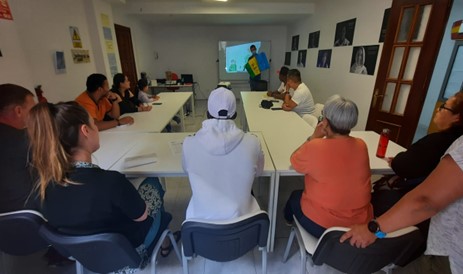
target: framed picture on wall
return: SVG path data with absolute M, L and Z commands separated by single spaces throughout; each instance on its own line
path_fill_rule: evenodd
M 335 47 L 342 46 L 348 46 L 353 44 L 354 31 L 355 31 L 356 18 L 355 18 L 353 19 L 352 19 L 337 23 L 335 37 L 334 41 L 334 45 Z
M 56 51 L 54 54 L 54 62 L 55 72 L 58 73 L 65 73 L 66 71 L 66 67 L 65 63 L 64 52 L 62 51 Z
M 293 36 L 292 39 L 292 44 L 291 49 L 292 51 L 296 51 L 298 50 L 299 42 L 299 35 L 295 35 L 297 36 Z
M 286 52 L 285 54 L 285 58 L 284 65 L 289 66 L 291 65 L 291 52 Z
M 330 68 L 330 64 L 332 51 L 331 49 L 328 49 L 324 50 L 319 50 L 318 54 L 317 63 L 317 67 L 322 68 Z
M 389 9 L 385 9 L 383 17 L 383 19 L 380 34 L 379 39 L 379 43 L 384 42 L 387 30 L 388 23 L 389 19 L 389 15 L 391 10 L 391 8 L 387 8 Z
M 298 53 L 297 63 L 297 67 L 305 67 L 306 63 L 307 50 L 299 50 Z
M 319 46 L 320 31 L 316 31 L 316 32 L 309 33 L 308 48 L 318 48 Z
M 370 75 L 374 75 L 377 59 L 379 49 L 379 45 L 370 45 L 368 46 L 359 46 L 353 47 L 353 51 L 351 59 L 351 63 L 350 72 L 352 73 Z

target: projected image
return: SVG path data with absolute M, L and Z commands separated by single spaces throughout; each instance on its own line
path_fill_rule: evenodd
M 250 50 L 250 45 L 255 45 L 257 49 L 257 53 L 259 53 L 261 46 L 261 42 L 258 41 L 242 44 L 230 46 L 225 46 L 225 53 L 226 65 L 225 69 L 227 73 L 239 73 L 246 72 L 245 66 L 252 54 Z

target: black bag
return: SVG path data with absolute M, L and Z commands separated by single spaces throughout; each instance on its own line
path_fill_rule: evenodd
M 261 107 L 265 109 L 270 109 L 273 105 L 273 103 L 271 101 L 267 100 L 262 100 L 261 103 Z

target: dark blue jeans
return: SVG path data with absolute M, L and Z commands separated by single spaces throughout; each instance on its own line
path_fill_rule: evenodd
M 304 215 L 301 209 L 301 198 L 303 190 L 297 190 L 292 192 L 286 204 L 284 212 L 285 218 L 288 222 L 293 222 L 293 216 L 295 216 L 298 221 L 304 228 L 308 232 L 319 239 L 323 233 L 326 229 L 311 220 Z

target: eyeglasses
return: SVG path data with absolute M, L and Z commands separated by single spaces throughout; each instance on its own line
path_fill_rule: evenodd
M 449 111 L 454 114 L 455 114 L 455 111 L 452 109 L 445 106 L 445 103 L 441 104 L 443 105 L 440 105 L 438 109 L 439 109 L 439 111 L 443 110 L 444 109 Z

